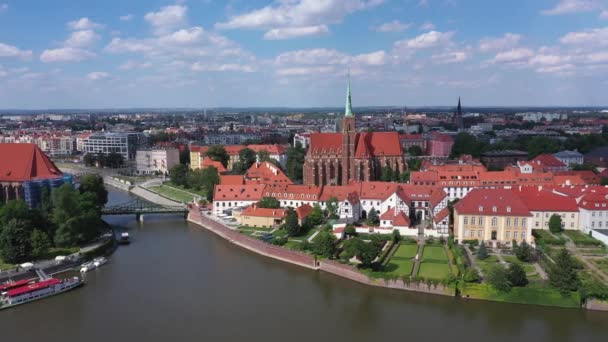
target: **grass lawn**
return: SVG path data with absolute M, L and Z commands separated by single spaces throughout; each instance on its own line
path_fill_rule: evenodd
M 448 260 L 443 247 L 441 246 L 425 246 L 423 252 L 423 259 L 428 260 L 443 261 L 447 261 Z
M 375 272 L 378 273 L 386 273 L 391 275 L 404 276 L 408 276 L 411 274 L 414 262 L 410 260 L 392 258 L 384 268 L 383 272 Z
M 490 268 L 494 265 L 498 264 L 498 260 L 496 256 L 492 255 L 490 255 L 487 259 L 483 260 L 475 259 L 475 263 L 482 269 L 482 272 L 487 273 Z
M 421 262 L 418 272 L 418 277 L 421 277 L 431 279 L 441 280 L 446 278 L 451 272 L 448 263 L 430 262 Z
M 592 261 L 604 272 L 608 274 L 608 259 L 597 259 Z
M 570 296 L 564 298 L 558 291 L 549 288 L 529 287 L 513 287 L 510 292 L 501 292 L 496 290 L 489 285 L 485 284 L 473 284 L 465 283 L 460 286 L 462 297 L 467 298 L 467 297 L 505 302 L 524 304 L 541 305 L 563 307 L 576 308 L 580 308 L 580 297 L 578 293 L 574 293 Z
M 398 258 L 409 259 L 414 258 L 417 252 L 418 246 L 419 245 L 411 244 L 401 244 L 395 252 L 393 256 L 393 258 L 397 257 Z
M 164 196 L 179 202 L 186 203 L 191 202 L 196 195 L 196 194 L 184 192 L 172 187 L 163 185 L 159 186 L 152 186 L 147 189 L 158 193 Z
M 299 245 L 300 247 L 300 242 L 290 240 L 284 244 L 283 247 L 294 250 L 298 250 Z
M 258 231 L 269 232 L 273 230 L 275 228 L 260 227 L 256 227 L 248 226 L 242 225 L 244 226 L 239 226 L 238 229 L 249 230 L 254 230 Z
M 600 241 L 595 239 L 588 235 L 582 233 L 578 231 L 568 230 L 566 230 L 561 233 L 569 237 L 574 242 L 576 246 L 582 246 L 580 247 L 589 246 L 601 246 L 603 245 Z
M 5 263 L 1 258 L 0 260 L 0 270 L 5 270 L 14 268 L 14 265 L 12 264 Z
M 520 261 L 516 256 L 508 255 L 504 256 L 503 257 L 503 258 L 506 262 L 511 263 L 516 263 L 521 265 L 528 276 L 536 274 L 536 269 L 533 265 L 533 264 Z

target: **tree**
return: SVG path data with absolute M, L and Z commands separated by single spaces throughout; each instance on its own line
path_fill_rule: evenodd
M 292 208 L 288 208 L 286 215 L 285 221 L 283 225 L 282 229 L 284 229 L 290 237 L 296 236 L 301 233 L 302 228 L 299 224 L 297 215 L 294 209 Z
M 470 267 L 465 270 L 465 271 L 463 275 L 463 280 L 468 283 L 475 283 L 479 282 L 481 278 L 480 277 L 479 273 L 475 268 L 471 267 Z
M 96 159 L 95 155 L 91 154 L 92 153 L 88 153 L 84 155 L 83 160 L 85 166 L 90 167 L 95 166 L 97 160 Z
M 0 228 L 8 224 L 8 222 L 14 219 L 28 223 L 30 220 L 30 209 L 24 201 L 20 200 L 10 200 L 1 207 L 0 212 Z
M 580 282 L 574 267 L 574 261 L 567 249 L 561 249 L 554 261 L 556 263 L 549 268 L 549 280 L 551 285 L 559 290 L 563 295 L 567 295 L 572 291 L 576 291 L 580 284 Z
M 287 157 L 286 166 L 286 174 L 292 181 L 297 182 L 301 182 L 303 178 L 303 168 L 306 152 L 306 151 L 302 146 L 301 142 L 296 142 L 295 147 L 289 147 L 286 152 Z
M 517 263 L 511 263 L 507 271 L 508 275 L 508 279 L 512 286 L 518 287 L 522 287 L 528 285 L 528 280 L 525 271 L 521 265 Z
M 317 236 L 313 241 L 312 250 L 314 254 L 322 256 L 328 258 L 332 257 L 335 252 L 335 244 L 336 239 L 332 232 L 322 231 Z
M 601 181 L 601 185 L 604 186 L 608 185 L 608 177 L 602 177 Z
M 377 211 L 372 207 L 369 212 L 367 216 L 367 224 L 371 226 L 375 226 L 379 225 L 380 221 Z
M 4 227 L 0 233 L 0 255 L 5 262 L 16 264 L 27 261 L 31 256 L 31 243 L 30 238 L 31 232 L 28 227 L 28 225 L 25 221 L 17 219 L 11 219 Z
M 224 167 L 226 167 L 229 159 L 229 156 L 226 151 L 223 145 L 214 145 L 209 148 L 205 154 L 205 156 L 211 158 L 212 160 L 221 162 Z
M 274 160 L 270 157 L 270 153 L 266 150 L 260 150 L 257 154 L 257 161 L 260 162 L 271 162 Z
M 392 233 L 392 239 L 394 243 L 395 243 L 399 242 L 402 238 L 400 233 L 398 229 L 394 229 Z
M 390 165 L 386 165 L 382 170 L 381 180 L 384 182 L 389 182 L 393 181 L 394 175 L 393 176 L 393 171 Z
M 410 170 L 407 170 L 399 174 L 399 178 L 398 182 L 401 183 L 408 183 L 410 180 Z
M 36 229 L 32 233 L 30 238 L 32 250 L 31 254 L 33 258 L 38 259 L 42 259 L 47 255 L 48 251 L 52 245 L 48 235 L 44 232 L 40 230 Z
M 412 156 L 421 156 L 423 152 L 421 147 L 416 145 L 415 145 L 408 147 L 408 153 Z
M 209 202 L 213 199 L 213 195 L 214 187 L 220 183 L 220 177 L 218 171 L 215 167 L 207 167 L 201 171 L 202 184 L 202 188 L 206 193 L 206 198 Z
M 69 247 L 88 242 L 97 237 L 101 232 L 105 225 L 99 216 L 92 212 L 88 212 L 81 215 L 75 216 L 69 219 L 64 223 L 60 225 L 55 234 L 55 244 L 60 247 Z
M 182 148 L 179 149 L 179 163 L 185 165 L 187 165 L 190 161 L 190 150 L 188 146 L 187 145 Z
M 107 166 L 113 168 L 118 168 L 124 165 L 124 156 L 121 154 L 115 152 L 111 152 L 105 156 L 105 161 L 103 165 L 101 166 Z
M 491 267 L 488 271 L 485 278 L 488 283 L 492 286 L 499 291 L 505 292 L 509 292 L 512 285 L 508 277 L 508 273 L 506 269 L 500 264 L 496 264 Z
M 533 258 L 534 260 L 534 254 L 533 250 L 528 243 L 524 241 L 524 242 L 520 245 L 519 246 L 515 243 L 513 248 L 516 256 L 519 260 L 523 262 L 527 262 L 532 261 Z
M 336 197 L 330 197 L 327 202 L 326 207 L 329 219 L 338 219 L 339 217 L 338 212 L 339 204 L 338 206 L 338 201 Z
M 97 207 L 103 207 L 107 203 L 108 199 L 108 193 L 105 188 L 103 180 L 100 176 L 92 174 L 87 174 L 82 176 L 80 180 L 80 185 L 79 189 L 80 193 L 90 192 L 95 194 L 96 202 Z
M 561 216 L 556 214 L 554 214 L 550 217 L 549 224 L 549 229 L 552 233 L 556 234 L 561 232 L 562 230 L 562 223 Z
M 313 227 L 314 226 L 319 225 L 323 223 L 323 213 L 321 208 L 318 203 L 315 203 L 311 212 L 308 216 L 307 219 Z
M 258 206 L 261 208 L 268 208 L 275 209 L 280 208 L 280 201 L 273 197 L 264 197 L 258 202 Z
M 186 179 L 187 187 L 193 189 L 197 191 L 199 191 L 204 187 L 205 179 L 204 174 L 204 170 L 205 170 L 212 167 L 207 167 L 209 168 L 192 170 L 188 172 L 187 173 Z
M 482 151 L 484 144 L 472 135 L 468 133 L 464 132 L 460 132 L 456 137 L 452 148 L 451 157 L 456 158 L 464 154 L 469 154 L 475 157 L 479 157 Z
M 355 227 L 352 225 L 347 225 L 344 231 L 345 236 L 356 236 L 357 234 Z
M 488 258 L 489 256 L 487 249 L 484 242 L 482 241 L 478 249 L 477 256 L 478 259 L 480 260 L 484 260 Z
M 52 195 L 52 201 L 54 209 L 53 208 L 52 219 L 53 223 L 58 227 L 63 224 L 65 224 L 69 219 L 81 214 L 81 208 L 79 205 L 79 193 L 74 187 L 69 184 L 65 184 L 60 187 L 53 190 Z
M 411 158 L 407 160 L 408 168 L 409 170 L 414 171 L 419 171 L 422 165 L 422 160 L 418 158 Z
M 182 164 L 178 164 L 171 168 L 169 172 L 171 180 L 175 185 L 182 186 L 187 186 L 187 178 L 188 170 L 186 166 Z
M 376 247 L 373 243 L 367 243 L 357 237 L 355 237 L 344 242 L 344 250 L 343 254 L 346 259 L 350 259 L 355 255 L 361 262 L 361 267 L 369 267 L 375 259 L 379 252 Z
M 256 152 L 249 148 L 245 148 L 239 151 L 239 162 L 237 166 L 237 170 L 236 170 L 238 174 L 244 174 L 256 161 Z

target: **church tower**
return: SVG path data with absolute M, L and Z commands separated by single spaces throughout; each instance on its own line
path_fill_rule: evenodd
M 459 132 L 463 130 L 464 128 L 462 113 L 461 102 L 461 100 L 459 96 L 458 105 L 456 111 L 454 115 L 454 120 L 453 118 L 454 124 Z
M 347 84 L 347 89 L 344 118 L 342 120 L 342 145 L 341 168 L 342 166 L 341 179 L 337 183 L 343 185 L 348 184 L 350 180 L 354 179 L 354 170 L 355 148 L 356 133 L 355 118 L 352 109 L 350 82 L 350 75 Z

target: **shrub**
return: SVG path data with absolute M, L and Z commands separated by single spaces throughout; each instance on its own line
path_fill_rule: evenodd
M 484 242 L 482 241 L 479 247 L 477 254 L 477 258 L 481 260 L 484 260 L 488 258 L 489 256 L 487 249 Z
M 509 266 L 508 271 L 508 278 L 512 286 L 518 287 L 522 287 L 527 285 L 528 284 L 528 280 L 525 271 L 522 266 L 516 263 L 513 263 Z
M 466 269 L 463 276 L 463 280 L 468 283 L 476 283 L 480 281 L 480 276 L 478 271 L 474 268 L 471 267 Z
M 499 291 L 506 292 L 510 292 L 512 284 L 509 280 L 508 273 L 506 269 L 501 265 L 497 264 L 492 266 L 487 273 L 485 278 L 487 282 Z

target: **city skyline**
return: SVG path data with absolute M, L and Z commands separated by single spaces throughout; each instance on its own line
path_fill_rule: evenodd
M 229 1 L 154 1 L 124 4 L 112 1 L 93 7 L 69 0 L 52 3 L 0 0 L 0 107 L 21 109 L 171 107 L 185 108 L 220 107 L 341 107 L 348 69 L 352 77 L 354 107 L 375 106 L 454 106 L 461 95 L 465 106 L 604 106 L 608 65 L 608 0 L 547 0 L 499 5 L 480 1 L 410 0 L 333 0 Z

